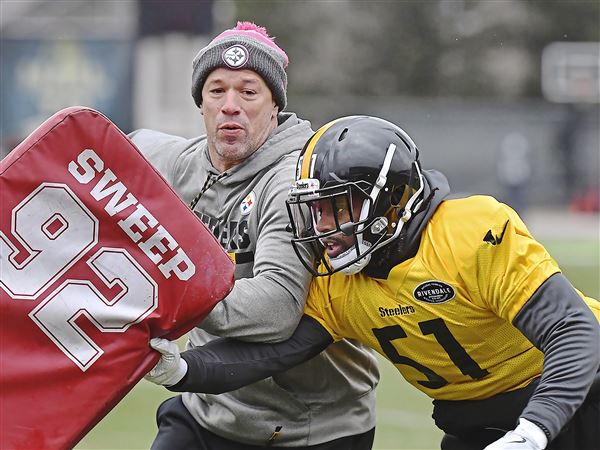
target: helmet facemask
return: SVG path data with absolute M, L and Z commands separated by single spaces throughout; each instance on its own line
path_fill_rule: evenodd
M 298 185 L 305 185 L 307 181 L 311 181 L 313 186 L 318 186 L 318 180 L 300 180 L 291 191 L 287 204 L 294 237 L 292 244 L 305 267 L 316 276 L 329 275 L 338 271 L 350 274 L 359 272 L 369 262 L 371 243 L 364 239 L 364 232 L 369 221 L 369 213 L 373 211 L 373 201 L 359 184 L 369 187 L 367 183 L 345 183 L 327 188 L 305 191 L 298 189 Z M 297 246 L 307 244 L 311 246 L 317 257 L 316 265 L 309 264 L 301 255 Z M 325 271 L 317 271 L 320 264 Z

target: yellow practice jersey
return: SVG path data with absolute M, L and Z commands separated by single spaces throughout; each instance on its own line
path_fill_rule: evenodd
M 544 281 L 561 270 L 541 244 L 534 240 L 521 220 L 513 210 L 489 196 L 474 196 L 442 202 L 421 235 L 420 247 L 416 255 L 393 268 L 386 280 L 371 278 L 359 273 L 350 277 L 338 272 L 329 277 L 317 277 L 312 281 L 305 312 L 321 323 L 336 340 L 347 338 L 355 339 L 377 350 L 395 365 L 408 382 L 434 399 L 455 400 L 480 399 L 524 387 L 542 372 L 543 356 L 511 323 L 516 315 Z M 579 293 L 600 321 L 600 303 Z

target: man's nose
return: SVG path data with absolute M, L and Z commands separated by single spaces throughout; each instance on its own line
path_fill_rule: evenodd
M 239 98 L 236 93 L 232 91 L 228 91 L 224 97 L 224 101 L 221 109 L 224 114 L 230 115 L 234 115 L 238 114 L 241 110 L 239 102 Z

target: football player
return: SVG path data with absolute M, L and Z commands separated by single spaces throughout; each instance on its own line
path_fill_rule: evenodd
M 291 339 L 277 344 L 247 343 L 224 339 L 180 354 L 174 343 L 155 339 L 150 344 L 164 355 L 147 378 L 174 391 L 222 392 L 262 378 L 313 357 L 331 343 L 346 338 L 355 339 L 376 349 L 394 364 L 407 381 L 433 399 L 435 423 L 445 432 L 441 449 L 599 449 L 600 399 L 600 303 L 575 289 L 543 246 L 534 239 L 520 218 L 511 208 L 486 195 L 452 196 L 447 180 L 439 171 L 421 169 L 419 152 L 411 138 L 399 126 L 375 117 L 355 116 L 336 120 L 320 128 L 306 144 L 299 159 L 296 180 L 287 201 L 294 246 L 311 244 L 319 256 L 315 265 L 307 258 L 302 263 L 316 276 L 311 285 L 304 316 Z

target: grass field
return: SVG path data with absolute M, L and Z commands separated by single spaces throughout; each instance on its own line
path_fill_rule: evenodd
M 378 392 L 378 416 L 375 449 L 384 450 L 417 449 L 426 450 L 439 448 L 441 433 L 435 427 L 431 418 L 431 404 L 429 399 L 406 383 L 399 375 L 395 367 L 388 362 L 381 360 L 382 379 Z M 156 430 L 154 418 L 156 408 L 160 402 L 171 395 L 167 390 L 142 380 L 75 448 L 80 450 L 87 449 L 144 449 L 149 448 Z M 561 266 L 565 274 L 580 290 L 596 299 L 600 299 L 600 245 L 597 240 L 547 240 L 543 243 Z

